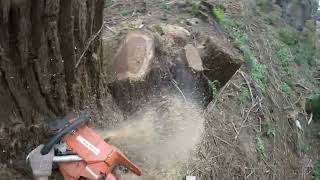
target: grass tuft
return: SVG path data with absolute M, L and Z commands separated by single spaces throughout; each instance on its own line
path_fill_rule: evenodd
M 218 98 L 219 91 L 217 87 L 218 87 L 218 81 L 214 81 L 208 80 L 208 83 L 210 88 L 212 92 L 212 98 L 214 101 L 217 97 Z
M 266 154 L 265 145 L 262 139 L 262 132 L 258 129 L 254 130 L 256 131 L 256 150 L 259 155 L 263 158 L 267 157 L 266 156 Z
M 313 173 L 315 180 L 320 180 L 320 164 L 316 163 L 317 164 L 313 165 Z
M 267 126 L 267 130 L 266 133 L 267 137 L 275 137 L 275 129 L 272 125 L 268 124 Z
M 200 12 L 200 1 L 192 1 L 192 15 L 194 16 L 198 16 Z
M 281 41 L 290 46 L 297 44 L 299 41 L 299 36 L 298 32 L 295 32 L 297 31 L 291 28 L 284 28 L 279 31 L 279 37 Z
M 292 93 L 292 89 L 290 87 L 287 83 L 280 80 L 277 80 L 277 83 L 276 81 L 278 89 L 282 91 L 284 94 L 289 95 Z
M 216 8 L 213 8 L 212 13 L 213 17 L 215 17 L 218 22 L 221 23 L 225 21 L 225 14 L 223 9 L 218 7 L 214 7 Z
M 242 86 L 240 90 L 240 93 L 239 100 L 241 103 L 245 103 L 249 100 L 250 94 L 248 88 L 244 86 Z

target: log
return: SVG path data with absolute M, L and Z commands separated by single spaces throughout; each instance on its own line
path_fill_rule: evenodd
M 201 52 L 201 58 L 203 62 L 204 68 L 204 74 L 212 81 L 218 81 L 220 85 L 220 87 L 224 86 L 232 77 L 245 61 L 243 59 L 239 52 L 230 46 L 224 45 L 223 44 L 220 39 L 209 38 L 205 43 L 204 47 Z

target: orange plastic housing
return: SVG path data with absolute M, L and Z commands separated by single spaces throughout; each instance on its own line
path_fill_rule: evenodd
M 107 180 L 115 180 L 116 178 L 112 173 L 113 167 L 117 165 L 122 165 L 126 167 L 131 171 L 140 177 L 143 174 L 139 167 L 134 164 L 121 152 L 115 147 L 105 142 L 99 135 L 86 125 L 83 125 L 68 134 L 64 137 L 68 149 L 73 151 L 83 159 L 82 161 L 72 162 L 62 162 L 58 163 L 60 171 L 64 177 L 65 180 L 75 180 L 83 177 L 94 180 L 103 178 Z

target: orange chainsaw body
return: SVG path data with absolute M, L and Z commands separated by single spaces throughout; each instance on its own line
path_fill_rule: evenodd
M 115 147 L 105 142 L 94 130 L 83 124 L 69 133 L 62 138 L 67 145 L 67 149 L 75 153 L 83 159 L 81 161 L 69 162 L 58 162 L 59 169 L 63 176 L 65 180 L 75 180 L 83 177 L 94 180 L 98 179 L 115 180 L 116 178 L 112 173 L 113 167 L 117 165 L 123 165 L 138 176 L 142 175 L 142 171 L 134 164 L 122 153 Z

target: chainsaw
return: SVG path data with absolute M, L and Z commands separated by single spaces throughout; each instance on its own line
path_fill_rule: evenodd
M 41 150 L 42 155 L 48 154 L 54 147 L 55 154 L 52 161 L 57 163 L 60 171 L 65 180 L 76 180 L 82 177 L 92 180 L 102 179 L 109 180 L 116 180 L 116 176 L 112 172 L 113 168 L 118 165 L 122 165 L 138 176 L 142 176 L 142 172 L 138 166 L 133 163 L 117 148 L 105 142 L 103 138 L 99 136 L 96 132 L 87 125 L 90 119 L 90 118 L 84 115 L 79 115 L 72 113 L 60 119 L 50 122 L 48 126 L 50 133 L 54 135 L 44 146 Z

